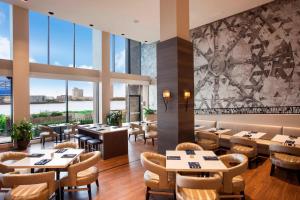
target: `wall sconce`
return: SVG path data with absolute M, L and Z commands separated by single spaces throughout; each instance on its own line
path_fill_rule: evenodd
M 189 90 L 185 90 L 184 93 L 184 98 L 186 102 L 186 112 L 188 108 L 188 102 L 191 96 L 191 92 Z
M 165 105 L 165 113 L 167 110 L 167 105 L 171 97 L 171 94 L 169 90 L 163 90 L 163 95 L 162 93 L 164 103 Z

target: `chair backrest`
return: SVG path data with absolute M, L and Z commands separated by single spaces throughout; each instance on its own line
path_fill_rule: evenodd
M 77 143 L 71 142 L 63 142 L 65 143 L 60 143 L 55 146 L 54 148 L 57 149 L 69 148 L 76 149 L 77 147 Z
M 206 139 L 213 140 L 217 143 L 219 143 L 219 136 L 213 133 L 202 131 L 198 131 L 197 134 L 198 139 Z
M 147 170 L 159 176 L 159 188 L 162 189 L 170 189 L 170 185 L 169 181 L 168 172 L 167 172 L 165 167 L 166 165 L 166 157 L 162 155 L 156 153 L 150 152 L 145 152 L 140 155 L 141 161 L 142 166 Z
M 28 155 L 27 153 L 19 152 L 4 152 L 0 154 L 0 173 L 7 173 L 12 172 L 15 170 L 10 168 L 8 168 L 5 164 L 1 163 L 9 160 L 20 160 L 24 158 Z
M 230 171 L 224 172 L 223 173 L 223 192 L 228 193 L 232 193 L 233 191 L 233 181 L 232 181 L 234 177 L 240 175 L 246 171 L 247 171 L 248 165 L 248 157 L 242 154 L 226 154 L 228 155 L 223 155 L 218 158 L 224 163 L 224 164 L 228 169 Z
M 230 141 L 232 145 L 238 144 L 241 145 L 251 147 L 255 149 L 257 149 L 257 145 L 256 141 L 248 138 L 234 136 L 230 138 Z
M 205 126 L 203 127 L 208 128 L 215 128 L 217 123 L 216 121 L 203 120 L 199 120 L 195 119 L 195 125 Z
M 298 137 L 300 137 L 300 127 L 283 127 L 283 135 L 293 136 Z
M 138 124 L 134 123 L 130 123 L 130 128 L 135 129 L 135 128 L 138 129 L 142 130 L 142 126 Z
M 181 143 L 176 146 L 176 150 L 180 151 L 181 150 L 202 150 L 204 149 L 200 146 L 194 143 L 186 142 L 182 143 Z
M 180 175 L 182 174 L 178 173 L 176 175 L 176 186 L 182 188 L 197 189 L 201 189 L 205 190 L 206 189 L 213 190 L 217 190 L 221 187 L 222 183 L 222 179 L 220 174 L 218 173 L 211 173 L 209 177 L 190 176 L 190 175 L 184 176 L 186 175 Z
M 96 165 L 99 162 L 100 158 L 101 155 L 99 151 L 95 151 L 93 152 L 87 153 L 87 155 L 84 155 L 85 159 L 80 159 L 80 162 L 69 166 L 68 169 L 68 175 L 70 182 L 72 185 L 76 185 L 77 177 L 77 173 L 78 173 Z
M 19 185 L 31 185 L 36 184 L 47 183 L 48 195 L 49 198 L 54 193 L 56 189 L 55 172 L 51 171 L 53 172 L 36 173 L 32 174 L 9 174 L 5 175 L 2 177 L 2 181 L 3 187 L 12 188 Z
M 147 131 L 157 131 L 157 125 L 155 124 L 148 124 L 147 127 L 148 128 Z
M 294 146 L 289 146 L 281 144 L 272 144 L 269 146 L 270 152 L 271 157 L 274 152 L 290 154 L 291 155 L 300 156 L 300 147 Z

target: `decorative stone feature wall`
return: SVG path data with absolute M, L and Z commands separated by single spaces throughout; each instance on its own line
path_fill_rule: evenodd
M 300 0 L 276 0 L 273 2 L 240 14 L 217 21 L 191 30 L 191 35 L 194 47 L 195 110 L 196 114 L 253 114 L 257 113 L 262 114 L 279 113 L 300 114 Z

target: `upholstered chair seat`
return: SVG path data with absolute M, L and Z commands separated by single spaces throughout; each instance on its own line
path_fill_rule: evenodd
M 197 144 L 188 142 L 184 142 L 186 143 L 181 143 L 176 146 L 176 150 L 180 151 L 180 150 L 184 151 L 182 150 L 203 150 L 203 148 Z
M 283 168 L 292 170 L 297 172 L 298 178 L 300 182 L 300 148 L 295 146 L 290 146 L 279 144 L 271 144 L 270 147 L 270 158 L 272 165 L 270 175 L 273 175 L 276 166 L 277 167 L 281 167 Z
M 3 187 L 10 188 L 11 188 L 10 192 L 6 194 L 5 199 L 6 200 L 46 200 L 50 198 L 54 193 L 56 189 L 55 174 L 55 172 L 46 172 L 44 173 L 39 173 L 22 175 L 18 174 L 10 175 L 6 175 L 2 177 L 2 181 Z
M 208 177 L 203 177 L 187 175 L 182 175 L 178 173 L 176 175 L 176 194 L 177 200 L 215 200 L 219 199 L 219 196 L 218 191 L 221 186 L 222 182 L 222 178 L 220 174 L 218 173 L 213 173 Z
M 245 155 L 250 158 L 252 158 L 256 156 L 256 153 L 254 148 L 252 147 L 251 147 L 237 144 L 233 144 L 231 148 L 231 152 L 234 153 L 240 153 Z
M 38 128 L 40 132 L 40 138 L 41 142 L 43 145 L 43 147 L 47 138 L 51 138 L 53 140 L 55 139 L 57 143 L 58 134 L 54 131 L 53 130 L 53 129 L 47 126 L 41 125 L 39 125 Z
M 245 182 L 244 178 L 240 175 L 245 172 L 246 172 L 248 165 L 248 157 L 242 154 L 226 154 L 228 155 L 223 155 L 218 158 L 224 163 L 224 165 L 228 168 L 228 172 L 223 172 L 223 181 L 222 188 L 220 191 L 225 195 L 236 195 L 236 197 L 240 197 L 245 198 L 244 194 L 245 186 Z
M 146 193 L 146 200 L 148 200 L 150 196 L 150 193 L 155 194 L 159 193 L 160 194 L 170 195 L 174 195 L 175 184 L 175 180 L 174 173 L 168 173 L 165 168 L 166 164 L 166 157 L 162 155 L 156 153 L 150 152 L 145 152 L 141 154 L 141 161 L 142 165 L 146 170 L 144 174 L 144 182 L 147 188 Z
M 208 150 L 217 150 L 219 147 L 219 136 L 213 133 L 206 132 L 202 131 L 198 131 L 200 132 L 197 132 L 197 136 L 198 140 L 197 142 L 203 149 Z

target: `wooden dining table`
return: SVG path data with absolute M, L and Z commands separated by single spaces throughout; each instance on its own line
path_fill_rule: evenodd
M 195 154 L 190 156 L 189 151 L 179 151 L 173 150 L 171 151 L 166 151 L 166 169 L 167 171 L 176 172 L 226 172 L 229 170 L 228 169 L 221 160 L 219 160 L 215 153 L 212 151 L 191 151 Z M 201 168 L 192 168 L 190 167 L 190 163 L 198 163 L 200 167 Z
M 51 169 L 56 171 L 56 179 L 60 185 L 60 171 L 64 169 L 65 169 L 77 159 L 85 150 L 83 149 L 65 149 L 64 152 L 58 153 L 58 149 L 43 149 L 41 150 L 35 150 L 30 152 L 28 156 L 20 160 L 18 160 L 14 162 L 5 163 L 6 166 L 13 169 L 31 169 L 32 174 L 33 173 L 35 168 L 36 169 Z M 36 164 L 40 161 L 44 159 L 49 159 L 50 161 L 43 165 Z M 60 195 L 60 191 L 58 191 L 59 199 L 61 199 Z M 73 155 L 69 158 L 68 155 Z M 60 190 L 60 187 L 58 187 L 58 190 Z

